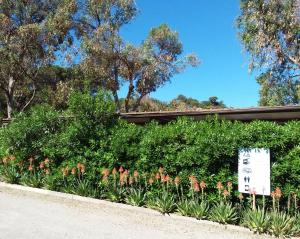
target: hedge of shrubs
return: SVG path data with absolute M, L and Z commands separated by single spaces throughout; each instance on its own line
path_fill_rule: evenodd
M 279 188 L 283 191 L 281 197 L 282 208 L 286 208 L 291 201 L 291 197 L 295 197 L 294 212 L 298 210 L 297 196 L 299 198 L 300 180 L 300 121 L 293 121 L 282 124 L 264 121 L 256 121 L 249 123 L 236 122 L 221 120 L 213 117 L 203 121 L 196 121 L 186 118 L 182 118 L 164 125 L 153 122 L 143 126 L 134 125 L 119 119 L 115 113 L 115 106 L 109 94 L 105 92 L 98 92 L 95 96 L 85 93 L 76 92 L 70 97 L 68 109 L 62 113 L 48 106 L 39 106 L 19 116 L 7 127 L 0 130 L 0 155 L 2 159 L 0 164 L 1 176 L 6 181 L 40 187 L 44 187 L 55 190 L 72 192 L 83 195 L 85 189 L 90 193 L 94 190 L 94 196 L 102 197 L 99 193 L 99 182 L 103 182 L 103 170 L 125 168 L 129 174 L 135 172 L 145 172 L 145 181 L 149 180 L 149 175 L 155 174 L 158 168 L 164 168 L 164 174 L 171 178 L 179 177 L 183 191 L 189 195 L 183 200 L 189 200 L 191 196 L 190 177 L 192 176 L 205 183 L 206 197 L 208 202 L 213 203 L 219 200 L 219 191 L 215 189 L 218 183 L 232 182 L 230 197 L 231 203 L 238 203 L 237 182 L 237 167 L 238 149 L 243 148 L 257 147 L 270 148 L 271 154 L 272 189 Z M 258 205 L 272 208 L 272 198 L 257 201 Z M 66 178 L 66 172 L 71 175 L 73 169 L 77 170 L 73 179 Z M 78 177 L 77 173 L 82 171 L 82 175 Z

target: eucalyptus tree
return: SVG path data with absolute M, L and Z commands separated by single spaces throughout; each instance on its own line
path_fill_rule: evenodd
M 92 0 L 82 1 L 82 11 L 79 15 L 78 26 L 78 32 L 82 38 L 82 44 L 84 52 L 84 59 L 81 65 L 85 72 L 95 86 L 100 86 L 111 91 L 119 110 L 121 107 L 118 95 L 118 91 L 123 83 L 128 83 L 128 88 L 124 103 L 124 107 L 126 112 L 137 109 L 143 97 L 156 90 L 170 80 L 173 75 L 182 71 L 188 65 L 197 65 L 198 61 L 196 57 L 191 55 L 185 57 L 179 58 L 182 52 L 182 44 L 179 40 L 178 33 L 174 32 L 165 24 L 151 30 L 149 36 L 141 45 L 137 46 L 125 42 L 120 35 L 120 29 L 125 25 L 131 22 L 138 12 L 135 2 L 132 0 L 104 0 L 100 1 Z M 134 96 L 137 99 L 133 100 Z
M 119 33 L 122 26 L 129 23 L 137 14 L 137 8 L 134 0 L 83 0 L 80 5 L 80 12 L 78 15 L 77 23 L 79 36 L 82 38 L 82 46 L 84 58 L 81 65 L 83 70 L 93 85 L 102 87 L 111 91 L 118 106 L 120 109 L 118 94 L 121 82 L 120 72 L 121 64 L 120 56 L 124 43 Z
M 300 103 L 300 35 L 300 4 L 299 0 L 240 0 L 241 13 L 237 20 L 241 40 L 246 50 L 251 55 L 249 70 L 257 70 L 261 73 L 257 79 L 259 84 L 261 84 L 261 92 L 260 90 L 261 99 L 260 104 L 264 105 Z
M 130 110 L 136 110 L 140 104 L 141 100 L 152 92 L 154 92 L 159 88 L 169 82 L 174 75 L 183 71 L 189 65 L 196 67 L 200 63 L 196 55 L 191 54 L 181 57 L 183 50 L 183 46 L 179 39 L 178 33 L 170 29 L 168 25 L 163 24 L 155 28 L 151 29 L 149 34 L 145 41 L 137 48 L 131 46 L 125 56 L 123 62 L 125 62 L 123 72 L 125 71 L 124 77 L 129 83 L 127 94 L 125 101 L 125 109 L 127 113 Z M 137 96 L 135 102 L 131 108 L 129 107 L 130 97 Z
M 16 97 L 22 97 L 24 87 L 32 94 L 29 100 L 22 106 L 21 110 L 24 110 L 31 102 L 35 96 L 36 87 L 35 82 L 37 76 L 40 68 L 54 61 L 55 60 L 57 51 L 62 49 L 62 46 L 71 43 L 71 36 L 69 31 L 73 24 L 73 14 L 76 10 L 76 0 L 71 0 L 0 0 L 0 89 L 5 93 L 7 104 L 7 117 L 11 119 L 14 108 Z

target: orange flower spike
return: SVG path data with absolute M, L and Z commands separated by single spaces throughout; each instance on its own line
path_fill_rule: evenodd
M 200 190 L 199 184 L 196 180 L 193 184 L 193 188 L 195 192 L 199 192 Z
M 112 174 L 115 175 L 117 174 L 117 169 L 115 167 L 112 171 Z
M 139 175 L 139 174 L 137 170 L 135 170 L 133 175 L 136 179 Z
M 45 167 L 45 163 L 43 161 L 41 162 L 40 163 L 39 168 L 42 169 L 46 168 Z
M 227 182 L 227 185 L 228 189 L 232 189 L 232 182 L 228 181 L 230 182 Z
M 33 171 L 33 168 L 31 164 L 28 168 L 29 171 Z
M 125 176 L 122 172 L 120 175 L 120 184 L 122 187 L 125 183 L 125 177 L 123 176 Z
M 134 181 L 133 177 L 131 175 L 129 178 L 129 185 L 132 185 Z
M 66 174 L 67 177 L 69 173 L 69 166 L 66 166 L 65 170 Z
M 158 174 L 157 172 L 155 177 L 157 181 L 160 180 L 161 177 L 159 173 Z
M 275 190 L 275 196 L 277 199 L 281 198 L 282 194 L 281 190 L 278 186 Z
M 148 182 L 151 186 L 154 182 L 153 178 L 151 177 L 148 181 Z
M 166 175 L 164 180 L 166 181 L 164 182 L 170 182 L 170 180 L 171 180 L 169 175 Z
M 124 172 L 124 168 L 122 166 L 119 168 L 119 172 L 122 173 Z
M 77 163 L 77 168 L 80 172 L 81 167 L 81 163 Z
M 206 188 L 206 184 L 203 180 L 202 182 L 201 180 L 200 187 L 202 190 Z
M 74 166 L 71 171 L 71 174 L 74 175 L 76 174 L 76 168 Z
M 47 166 L 50 162 L 49 158 L 45 158 L 44 162 Z
M 175 185 L 178 186 L 180 183 L 180 177 L 178 176 L 176 176 L 174 180 Z
M 229 191 L 225 189 L 223 192 L 223 196 L 226 198 L 230 195 Z
M 221 182 L 219 181 L 217 184 L 217 188 L 218 190 L 222 190 L 223 188 L 223 186 Z
M 271 193 L 271 197 L 274 199 L 276 194 L 275 193 L 273 190 Z
M 81 167 L 80 171 L 83 175 L 85 172 L 85 165 L 82 164 Z
M 165 181 L 165 175 L 162 174 L 160 178 L 161 178 L 161 182 L 164 183 Z
M 190 176 L 189 177 L 190 183 L 192 184 L 196 181 L 197 181 L 196 177 L 192 175 Z
M 32 164 L 34 160 L 33 157 L 30 157 L 28 160 L 30 164 Z
M 45 169 L 45 174 L 48 175 L 50 174 L 50 170 L 49 169 Z
M 17 158 L 13 155 L 10 155 L 9 158 L 12 162 L 13 161 Z
M 102 172 L 101 172 L 104 177 L 107 177 L 108 176 L 110 172 L 109 173 L 109 169 L 103 169 Z

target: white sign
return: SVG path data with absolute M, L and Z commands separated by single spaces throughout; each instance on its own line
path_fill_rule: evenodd
M 238 186 L 239 192 L 244 193 L 250 193 L 254 192 L 259 195 L 270 195 L 270 149 L 263 149 L 255 148 L 253 149 L 243 149 L 239 150 L 238 176 Z

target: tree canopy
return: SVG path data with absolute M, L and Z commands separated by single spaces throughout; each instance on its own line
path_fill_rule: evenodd
M 258 83 L 261 85 L 260 96 L 260 105 L 275 105 L 296 104 L 300 103 L 300 4 L 298 0 L 240 0 L 241 13 L 237 20 L 240 38 L 251 58 L 249 66 L 250 70 L 258 70 L 260 74 L 257 79 Z
M 26 98 L 25 94 L 29 92 L 31 95 L 21 108 L 21 111 L 27 107 L 35 96 L 36 88 L 36 78 L 41 67 L 54 61 L 56 52 L 61 49 L 62 45 L 71 41 L 69 31 L 73 23 L 72 18 L 76 8 L 76 4 L 75 0 L 33 0 L 29 1 L 17 0 L 2 0 L 0 6 L 0 87 L 6 96 L 7 106 L 7 116 L 11 118 L 15 104 L 16 95 L 20 98 Z

